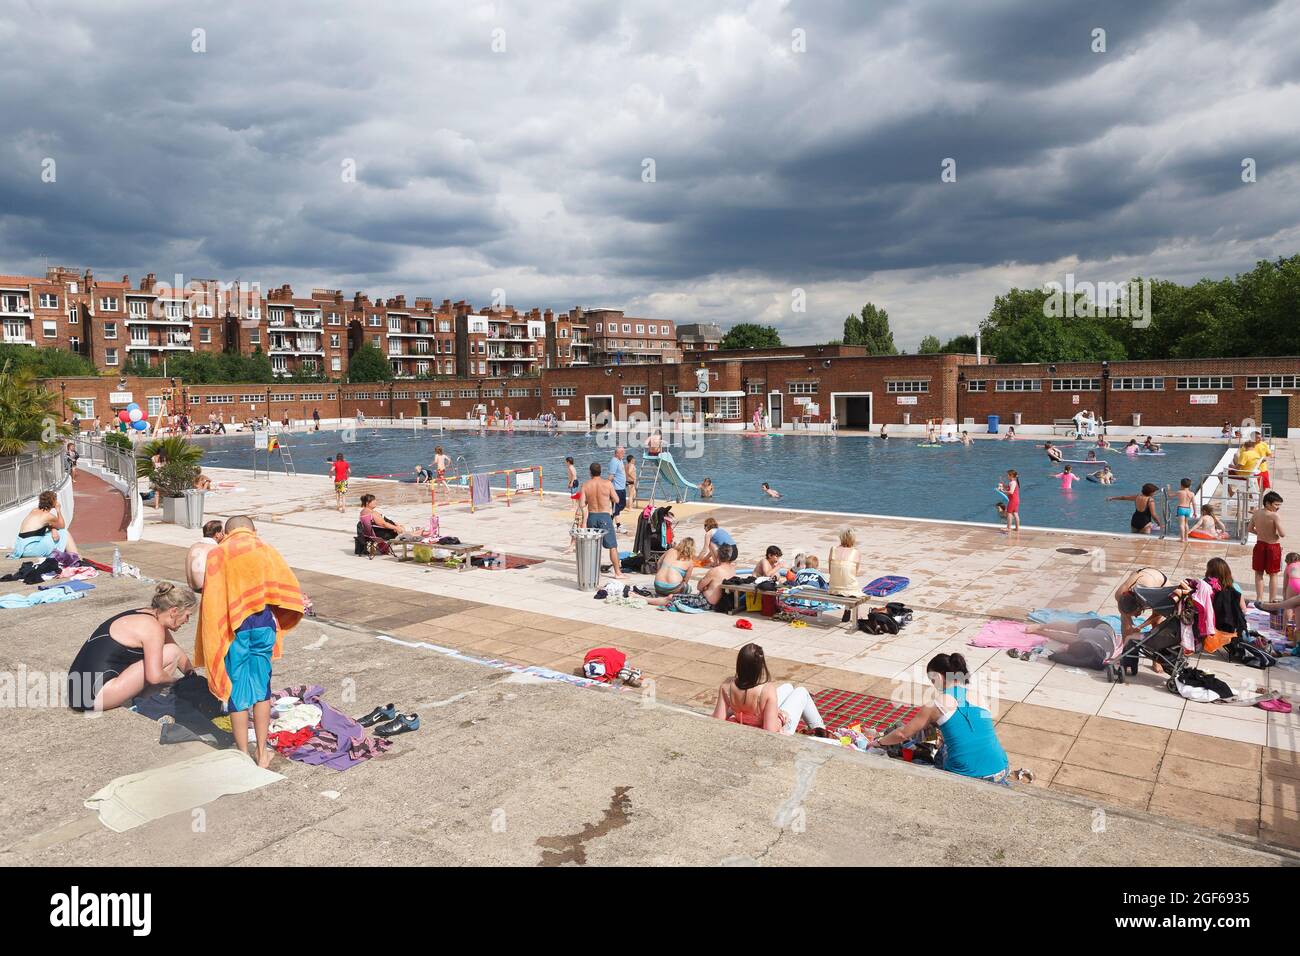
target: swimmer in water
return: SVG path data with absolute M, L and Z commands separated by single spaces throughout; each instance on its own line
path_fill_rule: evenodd
M 1072 490 L 1072 485 L 1078 480 L 1078 476 L 1072 472 L 1072 466 L 1065 465 L 1062 472 L 1050 476 L 1061 480 L 1061 491 L 1068 492 Z
M 879 438 L 882 440 L 888 440 L 889 437 L 887 433 L 887 424 L 882 424 Z
M 1054 462 L 1060 462 L 1063 458 L 1062 452 L 1049 441 L 1043 446 L 1046 453 L 1050 460 Z
M 770 487 L 768 483 L 764 482 L 761 486 L 764 493 L 769 497 L 775 499 L 779 499 L 782 497 L 781 493 Z
M 961 436 L 961 441 L 964 446 L 969 446 L 973 445 L 973 440 L 967 431 L 962 431 Z
M 701 483 L 699 487 L 699 491 L 701 498 L 712 498 L 714 493 L 714 486 L 711 478 L 706 477 Z
M 1089 451 L 1086 461 L 1089 462 L 1098 462 L 1099 460 L 1096 451 Z
M 1008 426 L 1008 431 L 1004 436 L 1002 440 L 1007 441 L 1012 441 L 1016 440 L 1016 435 L 1014 426 Z
M 1229 533 L 1222 521 L 1217 515 L 1215 508 L 1212 504 L 1205 504 L 1201 510 L 1201 517 L 1188 531 L 1189 535 L 1193 533 L 1199 533 L 1205 535 L 1210 535 L 1221 540 L 1229 538 Z
M 1088 479 L 1104 485 L 1109 485 L 1113 484 L 1115 477 L 1108 463 L 1102 465 L 1101 470 L 1090 475 Z
M 1104 450 L 1111 447 L 1109 443 L 1104 435 L 1099 435 L 1096 444 L 1096 448 Z
M 1136 455 L 1140 449 L 1140 447 L 1136 439 L 1131 439 L 1129 443 L 1125 446 L 1124 450 L 1127 455 Z
M 1142 446 L 1142 450 L 1152 453 L 1160 451 L 1160 445 L 1153 442 L 1152 436 L 1148 436 Z

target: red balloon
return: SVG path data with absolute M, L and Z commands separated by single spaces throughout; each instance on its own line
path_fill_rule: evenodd
M 118 412 L 118 417 L 120 421 L 126 422 L 130 422 L 129 412 L 124 409 Z

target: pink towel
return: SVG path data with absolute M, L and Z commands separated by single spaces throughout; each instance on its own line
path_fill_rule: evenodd
M 1003 620 L 991 620 L 986 623 L 977 635 L 968 641 L 969 645 L 978 647 L 1011 648 L 1026 650 L 1043 645 L 1047 641 L 1044 637 L 1036 635 L 1027 635 L 1025 623 Z

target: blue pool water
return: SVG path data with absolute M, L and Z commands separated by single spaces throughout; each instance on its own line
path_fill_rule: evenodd
M 886 442 L 866 437 L 711 435 L 695 439 L 697 458 L 682 448 L 671 448 L 685 477 L 694 483 L 711 476 L 718 503 L 997 523 L 994 488 L 1009 467 L 1018 470 L 1022 484 L 1022 522 L 1030 526 L 1127 532 L 1132 506 L 1127 502 L 1105 503 L 1106 495 L 1134 495 L 1145 481 L 1175 487 L 1186 476 L 1197 486 L 1226 450 L 1223 444 L 1165 444 L 1166 455 L 1132 458 L 1116 452 L 1102 452 L 1117 476 L 1110 488 L 1081 480 L 1068 495 L 1050 475 L 1061 469 L 1048 461 L 1038 440 L 978 441 L 970 448 L 955 443 L 935 448 L 920 447 L 915 439 L 892 438 Z M 418 463 L 429 463 L 439 442 L 451 457 L 464 456 L 473 471 L 541 464 L 547 490 L 564 490 L 564 456 L 572 455 L 583 478 L 591 461 L 608 462 L 613 450 L 587 433 L 499 433 L 449 432 L 441 437 L 363 428 L 347 445 L 333 431 L 286 436 L 299 473 L 327 474 L 326 458 L 341 450 L 352 464 L 354 476 L 408 472 Z M 251 467 L 251 434 L 197 439 L 207 447 L 204 465 L 247 469 Z M 1063 444 L 1065 457 L 1086 459 L 1090 444 Z M 766 497 L 759 487 L 764 480 L 784 495 L 778 502 Z M 650 469 L 642 469 L 640 488 L 643 499 L 650 489 Z M 1075 473 L 1089 474 L 1095 467 L 1074 465 Z M 640 448 L 628 449 L 641 460 Z

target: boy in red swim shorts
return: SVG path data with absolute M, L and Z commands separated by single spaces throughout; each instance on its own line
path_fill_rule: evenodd
M 1262 497 L 1262 505 L 1251 517 L 1249 529 L 1257 538 L 1252 557 L 1252 568 L 1255 572 L 1256 588 L 1256 603 L 1263 601 L 1263 580 L 1265 575 L 1269 575 L 1269 602 L 1276 602 L 1279 576 L 1282 568 L 1282 555 L 1281 540 L 1286 536 L 1277 515 L 1284 500 L 1276 491 L 1269 491 Z

